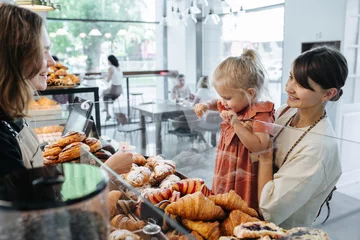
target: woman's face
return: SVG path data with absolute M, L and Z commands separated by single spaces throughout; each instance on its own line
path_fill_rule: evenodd
M 180 87 L 183 87 L 185 84 L 185 79 L 186 78 L 182 77 L 178 79 L 178 83 Z
M 309 78 L 309 84 L 315 91 L 310 90 L 303 87 L 299 84 L 293 76 L 293 71 L 291 71 L 289 78 L 286 84 L 286 88 L 285 89 L 288 94 L 287 103 L 291 108 L 310 108 L 315 106 L 319 106 L 324 101 L 328 100 L 326 96 L 327 95 L 327 91 L 321 88 L 322 87 Z
M 36 90 L 45 90 L 47 87 L 47 78 L 48 68 L 51 66 L 55 65 L 55 62 L 52 57 L 49 50 L 50 48 L 51 43 L 47 32 L 44 26 L 42 29 L 42 33 L 41 40 L 43 48 L 43 62 L 42 67 L 40 71 L 35 77 L 31 79 L 31 81 Z

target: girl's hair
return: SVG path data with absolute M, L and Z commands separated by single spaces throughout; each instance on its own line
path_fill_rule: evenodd
M 338 94 L 329 101 L 336 101 L 340 98 L 343 93 L 342 87 L 344 86 L 346 79 L 348 75 L 348 69 L 347 62 L 344 56 L 337 50 L 333 48 L 326 46 L 320 46 L 322 47 L 317 47 L 303 53 L 298 57 L 297 57 L 293 63 L 293 75 L 297 82 L 303 87 L 310 90 L 315 91 L 311 87 L 309 83 L 309 78 L 321 86 L 322 89 L 326 89 L 335 88 L 338 90 Z
M 208 76 L 203 76 L 201 77 L 200 77 L 198 85 L 198 88 L 209 88 L 209 83 Z
M 255 98 L 257 99 L 260 95 L 263 89 L 265 80 L 265 74 L 266 72 L 261 62 L 260 57 L 256 51 L 251 49 L 244 49 L 242 54 L 238 57 L 229 57 L 220 64 L 216 69 L 214 73 L 214 85 L 221 84 L 227 88 L 230 88 L 243 93 L 247 93 L 246 90 L 250 88 L 255 88 Z
M 109 54 L 108 59 L 113 66 L 118 67 L 119 67 L 119 63 L 117 59 L 114 55 L 110 55 Z
M 20 117 L 24 117 L 33 94 L 33 88 L 30 81 L 33 78 L 40 72 L 43 62 L 43 55 L 41 39 L 43 20 L 39 15 L 29 10 L 12 5 L 11 4 L 0 4 L 0 24 L 1 28 L 0 35 L 0 44 L 1 48 L 0 59 L 0 90 L 1 94 L 0 103 L 0 119 L 11 120 Z
M 180 78 L 185 78 L 185 75 L 183 74 L 179 74 L 177 77 L 178 81 Z

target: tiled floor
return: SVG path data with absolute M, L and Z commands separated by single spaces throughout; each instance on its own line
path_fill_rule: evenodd
M 331 209 L 331 216 L 325 224 L 320 224 L 326 218 L 327 211 L 325 206 L 321 214 L 314 224 L 314 227 L 324 229 L 329 235 L 332 240 L 360 240 L 360 198 L 355 198 L 360 195 L 360 187 L 350 186 L 334 193 L 333 199 L 330 203 Z M 188 139 L 178 139 L 175 135 L 168 134 L 163 131 L 163 157 L 174 160 L 177 166 L 177 170 L 190 177 L 198 177 L 204 179 L 207 185 L 211 187 L 215 158 L 216 148 L 210 146 L 202 143 L 192 142 Z M 147 152 L 148 155 L 152 155 L 155 151 L 154 136 L 154 128 L 153 124 L 147 124 L 147 137 L 149 142 Z M 134 133 L 132 144 L 137 146 L 140 150 L 140 133 Z M 106 135 L 112 137 L 114 127 L 110 127 L 106 129 Z M 119 133 L 116 136 L 116 140 L 123 141 L 123 135 Z M 167 129 L 165 123 L 163 129 Z

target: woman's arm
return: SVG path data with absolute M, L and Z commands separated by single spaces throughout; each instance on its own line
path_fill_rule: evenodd
M 260 199 L 262 191 L 264 187 L 269 181 L 273 180 L 273 147 L 272 140 L 269 140 L 269 143 L 267 149 L 264 153 L 260 154 L 259 158 L 258 177 L 258 200 L 260 203 Z
M 109 67 L 108 72 L 107 81 L 108 83 L 111 79 L 113 74 L 113 70 L 112 67 Z

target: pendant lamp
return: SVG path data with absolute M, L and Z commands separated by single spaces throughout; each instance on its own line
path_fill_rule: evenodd
M 60 9 L 60 6 L 53 3 L 53 0 L 15 0 L 15 4 L 21 7 L 23 7 L 29 9 L 33 11 L 41 12 L 45 12 L 52 11 L 56 9 Z

